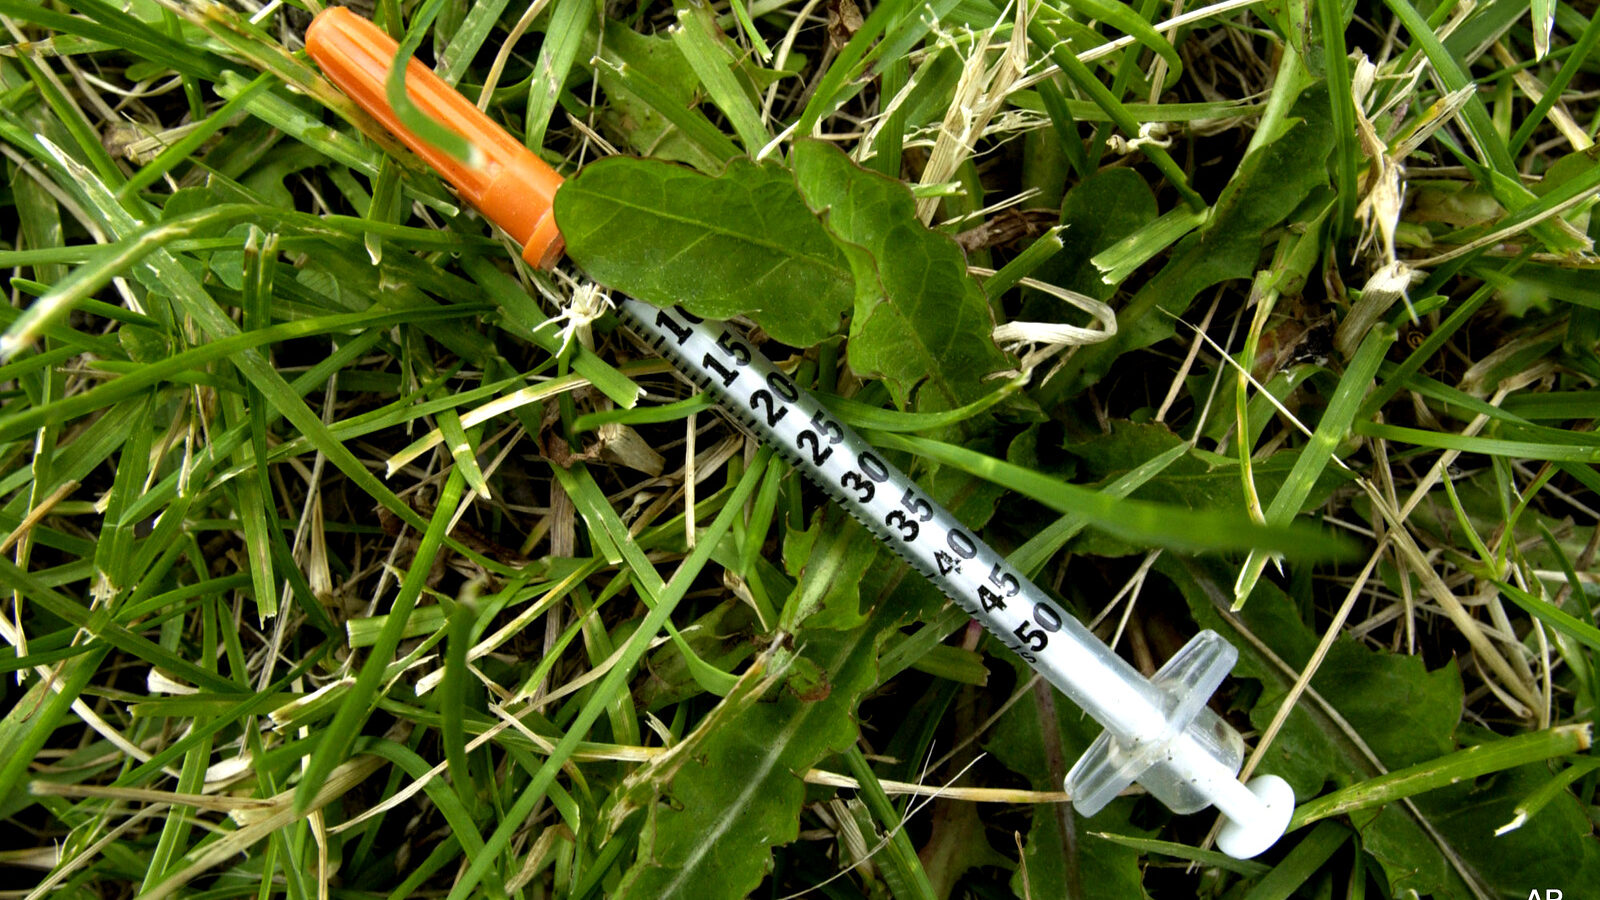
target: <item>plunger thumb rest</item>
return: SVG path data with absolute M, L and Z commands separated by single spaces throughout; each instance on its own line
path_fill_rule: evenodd
M 552 202 L 563 178 L 422 63 L 410 59 L 405 78 L 408 98 L 421 110 L 458 133 L 480 151 L 481 158 L 475 167 L 452 157 L 405 128 L 387 101 L 385 86 L 398 44 L 373 23 L 341 7 L 329 7 L 317 15 L 306 31 L 306 49 L 328 78 L 460 191 L 469 202 L 521 244 L 526 262 L 547 269 L 562 255 L 565 245 L 553 219 Z

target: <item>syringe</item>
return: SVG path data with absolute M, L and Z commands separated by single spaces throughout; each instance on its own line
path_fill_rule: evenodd
M 1251 858 L 1271 846 L 1286 829 L 1294 806 L 1293 790 L 1278 776 L 1257 776 L 1247 785 L 1237 779 L 1244 747 L 1238 734 L 1205 704 L 1233 665 L 1237 650 L 1214 632 L 1201 631 L 1148 680 L 936 503 L 911 480 L 730 328 L 624 297 L 618 311 L 634 330 L 698 386 L 713 393 L 733 416 L 821 486 L 869 529 L 1106 729 L 1066 775 L 1066 789 L 1080 813 L 1091 817 L 1135 781 L 1180 815 L 1214 805 L 1226 818 L 1217 845 L 1234 858 Z M 528 262 L 549 266 L 563 250 L 548 207 L 561 178 L 424 66 L 413 60 L 407 68 L 407 92 L 414 104 L 468 138 L 488 159 L 484 166 L 469 170 L 403 127 L 384 99 L 384 86 L 397 44 L 374 25 L 341 7 L 320 12 L 307 31 L 307 49 L 329 78 L 456 185 L 475 205 L 521 243 Z

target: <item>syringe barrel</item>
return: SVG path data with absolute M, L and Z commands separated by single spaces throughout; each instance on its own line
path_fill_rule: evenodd
M 816 482 L 867 527 L 1071 700 L 1121 740 L 1136 743 L 1166 737 L 1173 702 L 993 550 L 929 497 L 871 446 L 728 328 L 716 324 L 704 329 L 695 317 L 624 298 L 618 310 L 651 347 L 676 364 L 694 382 L 717 396 L 737 419 Z

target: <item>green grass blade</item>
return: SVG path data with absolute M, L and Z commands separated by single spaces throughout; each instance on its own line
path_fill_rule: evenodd
M 1543 96 L 1526 115 L 1507 143 L 1509 152 L 1515 155 L 1521 151 L 1537 127 L 1545 121 L 1546 117 L 1565 91 L 1577 73 L 1583 69 L 1585 61 L 1589 59 L 1600 39 L 1600 17 L 1590 16 L 1578 38 L 1572 47 L 1572 51 L 1546 89 Z
M 1010 554 L 1007 559 L 1029 578 L 1036 578 L 1047 562 L 1091 522 L 1083 515 L 1068 512 L 1044 528 Z M 1124 498 L 1161 473 L 1192 449 L 1189 444 L 1179 444 L 1141 463 L 1102 489 L 1101 493 L 1114 498 Z
M 399 42 L 385 79 L 385 99 L 401 124 L 422 140 L 456 159 L 474 166 L 482 162 L 482 151 L 447 124 L 435 119 L 412 102 L 406 88 L 406 77 L 410 61 L 426 36 L 433 22 L 442 8 L 443 0 L 426 0 L 413 14 L 403 39 Z
M 133 196 L 154 184 L 164 175 L 195 154 L 198 149 L 221 129 L 233 123 L 236 116 L 275 82 L 271 75 L 263 74 L 248 82 L 241 90 L 235 91 L 223 105 L 166 148 L 119 187 L 118 196 L 124 199 Z
M 1427 57 L 1447 91 L 1457 91 L 1468 87 L 1472 82 L 1458 60 L 1449 51 L 1433 29 L 1412 4 L 1404 0 L 1383 0 L 1388 7 Z M 1503 175 L 1514 176 L 1517 169 L 1505 142 L 1493 125 L 1488 112 L 1480 97 L 1475 92 L 1462 110 L 1463 122 L 1474 144 L 1484 156 L 1484 162 Z
M 1289 826 L 1291 830 L 1325 819 L 1389 803 L 1457 783 L 1534 762 L 1577 754 L 1591 746 L 1590 725 L 1558 725 L 1547 730 L 1518 735 L 1468 747 L 1442 757 L 1398 770 L 1325 795 L 1298 807 Z
M 1069 44 L 1062 42 L 1039 20 L 1029 22 L 1029 37 L 1036 46 L 1047 49 L 1050 58 L 1075 85 L 1092 99 L 1117 127 L 1129 135 L 1138 135 L 1139 124 L 1124 106 L 1075 55 Z M 1167 178 L 1193 210 L 1204 210 L 1207 205 L 1202 197 L 1191 188 L 1186 174 L 1165 150 L 1158 146 L 1147 144 L 1139 148 Z
M 858 747 L 852 746 L 844 755 L 852 775 L 860 785 L 859 792 L 873 816 L 884 830 L 888 844 L 885 854 L 887 867 L 894 877 L 885 877 L 895 889 L 894 893 L 897 900 L 933 900 L 935 893 L 928 876 L 905 830 L 901 814 L 895 809 L 870 766 Z
M 120 183 L 123 176 L 106 150 L 94 126 L 86 120 L 80 108 L 58 88 L 58 82 L 52 77 L 45 77 L 39 67 L 25 57 L 18 57 L 18 62 L 29 74 L 39 91 L 68 132 L 75 140 L 76 148 L 87 160 L 101 178 L 112 184 Z
M 191 681 L 196 686 L 224 692 L 234 692 L 239 689 L 234 683 L 190 662 L 177 654 L 121 626 L 108 622 L 109 614 L 104 611 L 92 613 L 78 602 L 59 593 L 40 581 L 35 574 L 23 571 L 8 559 L 0 557 L 0 583 L 26 597 L 68 623 L 86 629 L 92 637 L 139 658 L 174 675 Z
M 581 414 L 573 420 L 574 433 L 590 431 L 607 424 L 638 425 L 682 421 L 693 414 L 715 408 L 717 399 L 709 393 L 698 393 L 688 398 L 660 405 L 630 409 L 599 410 Z
M 1084 147 L 1082 138 L 1077 131 L 1076 121 L 1081 117 L 1074 112 L 1072 106 L 1052 79 L 1039 83 L 1038 92 L 1041 104 L 1049 118 L 1064 154 L 1080 178 L 1088 178 L 1094 171 Z M 1096 106 L 1093 111 L 1099 112 Z
M 1013 380 L 971 402 L 953 409 L 935 412 L 916 412 L 885 409 L 835 395 L 818 395 L 819 401 L 846 423 L 855 428 L 894 433 L 909 433 L 940 430 L 968 421 L 1022 390 L 1024 386 L 1021 381 Z
M 1102 22 L 1131 37 L 1165 61 L 1169 69 L 1169 78 L 1176 79 L 1183 73 L 1183 62 L 1173 45 L 1143 17 L 1129 5 L 1101 0 L 1062 0 L 1063 5 L 1079 12 L 1086 21 Z
M 1600 653 L 1600 628 L 1578 618 L 1543 599 L 1504 582 L 1492 580 L 1502 595 L 1550 627 Z
M 651 607 L 660 606 L 668 587 L 615 512 L 586 466 L 578 463 L 567 470 L 556 466 L 552 470 L 586 522 L 592 539 L 601 540 L 617 554 L 617 560 L 626 562 L 631 577 Z M 718 669 L 701 658 L 682 636 L 671 622 L 667 621 L 663 625 L 687 664 L 691 674 L 701 688 L 716 696 L 725 696 L 737 682 L 737 677 Z
M 1357 142 L 1356 116 L 1347 49 L 1344 34 L 1348 23 L 1342 4 L 1323 3 L 1317 5 L 1318 23 L 1322 39 L 1331 115 L 1335 137 L 1335 185 L 1338 189 L 1338 208 L 1334 222 L 1334 237 L 1346 236 L 1353 226 L 1358 193 L 1357 171 L 1363 157 Z
M 250 349 L 300 337 L 348 331 L 363 328 L 376 328 L 407 322 L 412 323 L 463 317 L 472 314 L 473 308 L 449 307 L 430 310 L 377 311 L 329 316 L 284 323 L 256 331 L 238 333 L 172 356 L 105 383 L 82 394 L 0 418 L 0 441 L 10 440 L 52 421 L 69 421 L 98 409 L 110 406 L 142 391 L 219 359 L 225 359 Z
M 824 118 L 835 110 L 849 90 L 848 86 L 863 72 L 876 51 L 886 46 L 888 42 L 877 42 L 891 23 L 897 23 L 914 13 L 909 12 L 913 4 L 905 0 L 888 0 L 875 6 L 845 45 L 834 62 L 823 75 L 799 119 L 793 133 L 802 136 L 811 136 Z
M 723 162 L 743 155 L 738 146 L 719 129 L 697 108 L 687 108 L 673 99 L 671 94 L 638 68 L 614 61 L 607 61 L 602 56 L 602 64 L 611 66 L 619 83 L 683 133 L 684 137 L 696 144 L 714 160 Z M 585 0 L 571 0 L 571 2 L 585 2 Z
M 461 499 L 464 476 L 460 469 L 453 468 L 441 491 L 432 520 L 428 524 L 389 613 L 390 617 L 364 662 L 356 681 L 340 705 L 334 719 L 321 734 L 295 795 L 297 810 L 307 810 L 334 768 L 348 757 L 349 749 L 374 707 L 381 679 L 394 656 L 410 612 L 415 606 Z
M 1368 333 L 1341 379 L 1307 446 L 1302 450 L 1293 468 L 1265 511 L 1267 525 L 1284 525 L 1294 520 L 1319 477 L 1332 459 L 1334 451 L 1350 432 L 1360 406 L 1375 378 L 1389 346 L 1396 340 L 1397 332 L 1385 325 L 1380 325 Z M 1252 551 L 1241 570 L 1234 589 L 1234 608 L 1238 609 L 1251 594 L 1268 559 L 1262 551 Z
M 1061 512 L 1080 516 L 1090 525 L 1125 538 L 1186 551 L 1258 549 L 1308 558 L 1337 556 L 1344 552 L 1344 542 L 1309 528 L 1261 526 L 1236 513 L 1194 511 L 1164 504 L 1122 499 L 1074 485 L 1023 467 L 952 445 L 921 438 L 874 431 L 871 439 L 877 444 L 904 450 L 979 476 Z
M 1060 235 L 1065 226 L 1055 226 L 1030 244 L 992 275 L 983 280 L 984 291 L 991 299 L 991 304 L 997 298 L 1052 258 L 1065 247 Z
M 1108 285 L 1120 284 L 1140 266 L 1165 250 L 1190 232 L 1204 225 L 1209 217 L 1209 210 L 1181 207 L 1169 211 L 1153 222 L 1092 257 L 1091 261 L 1101 275 L 1101 280 Z
M 181 42 L 176 42 L 126 13 L 98 0 L 75 0 L 73 8 L 85 13 L 88 17 L 70 16 L 43 5 L 20 0 L 0 0 L 0 13 L 22 22 L 31 22 L 56 32 L 74 34 L 112 46 L 131 50 L 143 58 L 157 62 L 185 74 L 217 81 L 226 63 L 210 53 L 200 52 Z
M 541 47 L 528 97 L 525 145 L 537 149 L 543 145 L 550 120 L 556 109 L 559 95 L 576 59 L 581 43 L 589 31 L 595 17 L 597 6 L 592 0 L 555 0 L 550 15 L 547 36 Z
M 763 149 L 770 139 L 770 135 L 744 86 L 739 83 L 727 54 L 709 29 L 716 29 L 708 8 L 704 6 L 684 6 L 678 10 L 677 23 L 671 34 L 674 44 L 700 79 L 711 101 L 726 115 L 750 156 Z
M 1312 876 L 1352 837 L 1352 831 L 1334 823 L 1323 823 L 1293 848 L 1288 855 L 1243 896 L 1244 900 L 1286 900 L 1293 895 L 1298 887 L 1312 880 Z
M 1560 773 L 1530 794 L 1513 808 L 1513 818 L 1495 831 L 1496 837 L 1519 828 L 1540 811 L 1558 798 L 1566 795 L 1573 783 L 1600 769 L 1600 758 L 1591 756 L 1577 758 Z
M 549 320 L 530 296 L 509 276 L 495 267 L 487 258 L 476 255 L 463 257 L 462 264 L 477 285 L 487 293 L 487 300 L 497 305 L 503 312 L 502 325 L 518 336 L 533 342 L 553 355 L 562 351 L 562 341 L 556 328 L 546 327 Z M 641 391 L 634 382 L 592 351 L 580 347 L 573 351 L 570 365 L 576 373 L 586 378 L 612 401 L 625 408 L 633 408 Z
M 472 895 L 488 870 L 488 860 L 504 851 L 515 833 L 522 829 L 527 816 L 550 789 L 556 775 L 618 692 L 625 689 L 625 682 L 655 636 L 663 627 L 694 579 L 709 560 L 713 548 L 729 530 L 735 517 L 754 489 L 772 451 L 764 448 L 730 494 L 724 507 L 658 597 L 656 605 L 625 643 L 617 664 L 610 670 L 536 773 L 488 839 L 484 841 L 485 853 L 473 862 L 452 888 L 447 900 L 465 900 Z
M 439 687 L 439 705 L 441 720 L 441 733 L 448 767 L 455 792 L 464 806 L 473 806 L 476 784 L 466 747 L 464 719 L 468 700 L 468 689 L 473 677 L 469 669 L 468 653 L 477 616 L 477 584 L 469 581 L 450 612 L 446 646 L 444 674 Z
M 1419 446 L 1503 457 L 1588 464 L 1600 464 L 1600 448 L 1588 442 L 1583 445 L 1531 442 L 1455 434 L 1363 421 L 1354 427 L 1357 434 Z
M 1153 854 L 1218 868 L 1247 876 L 1260 876 L 1272 870 L 1268 865 L 1248 860 L 1239 860 L 1218 851 L 1200 849 L 1182 844 L 1115 833 L 1090 831 L 1090 836 L 1104 840 L 1148 854 Z
M 482 428 L 475 427 L 471 432 L 463 428 L 461 419 L 453 409 L 444 409 L 436 415 L 442 437 L 456 466 L 462 469 L 468 486 L 477 496 L 486 499 L 491 499 L 490 490 L 477 460 L 477 446 L 482 434 Z
M 99 670 L 100 665 L 112 648 L 111 644 L 98 644 L 92 649 L 63 663 L 57 690 L 48 692 L 44 698 L 29 698 L 35 702 L 15 705 L 0 723 L 0 733 L 16 728 L 17 738 L 5 748 L 7 752 L 0 766 L 0 797 L 9 797 L 40 751 L 52 735 L 67 712 Z M 3 565 L 10 566 L 8 559 Z
M 508 4 L 510 0 L 485 0 L 471 4 L 464 20 L 451 37 L 435 71 L 447 84 L 456 85 L 480 49 L 488 38 Z

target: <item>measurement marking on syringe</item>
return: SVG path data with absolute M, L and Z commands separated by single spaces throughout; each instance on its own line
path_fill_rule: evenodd
M 783 458 L 810 474 L 834 499 L 1028 663 L 1035 665 L 1065 618 L 1049 601 L 1034 597 L 1008 605 L 1021 591 L 1021 581 L 997 556 L 928 499 L 913 482 L 865 446 L 850 448 L 849 431 L 783 373 L 764 364 L 748 345 L 727 328 L 711 341 L 699 318 L 677 310 L 654 309 L 649 319 L 625 302 L 622 313 L 651 338 L 650 346 L 675 361 L 696 385 L 725 399 L 735 420 L 766 438 Z

